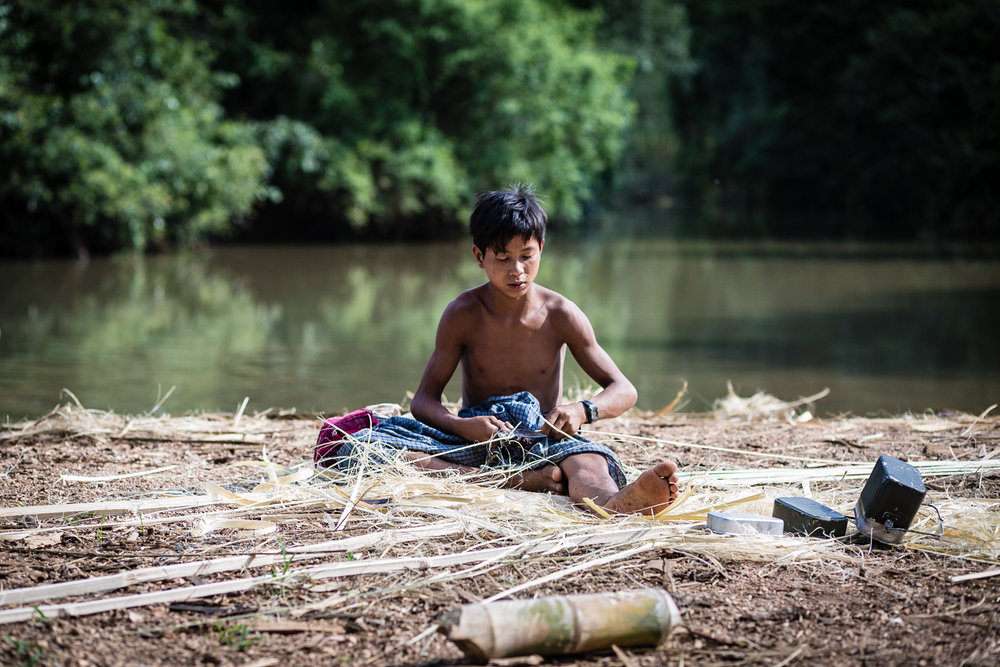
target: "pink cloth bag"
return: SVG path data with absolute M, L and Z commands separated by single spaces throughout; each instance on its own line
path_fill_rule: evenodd
M 359 409 L 340 417 L 329 418 L 325 420 L 319 433 L 314 451 L 314 466 L 321 467 L 330 467 L 334 465 L 334 460 L 341 446 L 344 437 L 374 426 L 378 424 L 380 420 L 372 411 L 365 409 Z

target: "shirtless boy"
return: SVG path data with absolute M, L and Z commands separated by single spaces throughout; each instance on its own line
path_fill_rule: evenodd
M 443 390 L 457 368 L 461 365 L 463 405 L 472 406 L 492 397 L 527 391 L 536 398 L 547 423 L 539 430 L 558 440 L 575 435 L 582 425 L 598 418 L 615 418 L 633 406 L 638 394 L 598 342 L 589 320 L 575 304 L 559 294 L 535 283 L 545 242 L 546 215 L 528 188 L 482 193 L 470 220 L 474 258 L 485 273 L 487 282 L 460 294 L 445 310 L 439 323 L 434 350 L 410 406 L 414 417 L 425 424 L 472 442 L 485 442 L 514 426 L 490 414 L 464 418 L 453 414 L 441 403 Z M 528 490 L 566 493 L 579 505 L 585 497 L 614 513 L 655 513 L 677 497 L 676 464 L 666 460 L 643 472 L 636 480 L 620 489 L 609 473 L 608 459 L 598 452 L 573 453 L 553 464 L 515 476 L 509 485 Z M 587 402 L 561 403 L 563 359 L 567 347 L 581 367 L 602 389 Z M 405 453 L 413 463 L 431 469 L 457 469 L 471 473 L 473 468 L 415 452 Z

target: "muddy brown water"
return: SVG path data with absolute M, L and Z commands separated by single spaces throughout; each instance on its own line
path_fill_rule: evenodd
M 441 311 L 457 293 L 483 280 L 467 244 L 223 247 L 196 253 L 94 259 L 84 266 L 70 261 L 0 262 L 0 420 L 39 416 L 67 399 L 60 390 L 69 388 L 85 406 L 134 414 L 150 410 L 174 387 L 162 410 L 175 414 L 191 410 L 236 410 L 246 396 L 250 412 L 273 407 L 332 412 L 378 402 L 399 402 L 417 386 Z M 829 388 L 830 394 L 816 404 L 817 414 L 861 414 L 956 410 L 978 413 L 1000 400 L 1000 347 L 995 343 L 1000 317 L 1000 264 L 993 258 L 940 257 L 896 246 L 681 243 L 663 239 L 572 241 L 553 233 L 546 245 L 539 282 L 567 294 L 589 314 L 599 338 L 640 391 L 639 407 L 652 411 L 668 403 L 687 380 L 686 410 L 703 411 L 726 393 L 727 380 L 744 397 L 761 389 L 788 401 Z M 567 387 L 586 384 L 578 367 L 567 365 Z M 449 399 L 460 396 L 454 383 L 448 389 Z

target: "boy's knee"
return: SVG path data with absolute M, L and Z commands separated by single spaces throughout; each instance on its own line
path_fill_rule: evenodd
M 578 475 L 583 474 L 608 476 L 608 463 L 606 458 L 602 455 L 598 453 L 588 452 L 583 452 L 569 455 L 558 464 L 568 474 L 574 474 Z

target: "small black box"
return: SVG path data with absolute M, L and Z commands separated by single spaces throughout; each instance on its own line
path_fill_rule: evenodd
M 917 513 L 926 493 L 925 485 L 919 472 L 911 465 L 893 457 L 883 454 L 878 458 L 855 506 L 855 519 L 859 532 L 878 541 L 890 544 L 898 544 Z
M 811 499 L 802 497 L 783 497 L 775 499 L 772 515 L 784 520 L 784 532 L 819 537 L 841 537 L 846 534 L 848 517 L 826 506 Z

